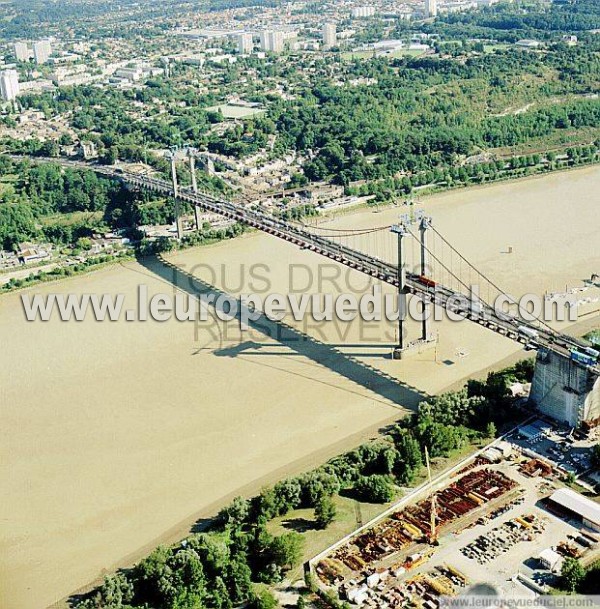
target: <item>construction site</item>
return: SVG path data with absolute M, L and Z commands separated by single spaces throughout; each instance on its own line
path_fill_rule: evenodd
M 481 451 L 473 458 L 421 486 L 384 513 L 313 559 L 308 565 L 321 589 L 359 607 L 397 607 L 413 605 L 434 609 L 440 605 L 440 597 L 462 594 L 474 584 L 486 584 L 505 597 L 532 597 L 549 592 L 565 557 L 577 557 L 586 565 L 600 557 L 597 547 L 600 536 L 594 526 L 598 504 L 563 486 L 563 472 L 550 461 L 526 453 L 516 444 L 500 441 Z

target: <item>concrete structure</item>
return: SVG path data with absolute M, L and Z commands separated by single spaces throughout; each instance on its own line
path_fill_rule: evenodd
M 251 33 L 240 33 L 237 38 L 238 46 L 238 50 L 240 54 L 251 54 L 254 48 L 253 37 Z
M 33 47 L 33 51 L 35 62 L 38 64 L 43 64 L 47 62 L 52 52 L 50 41 L 46 40 L 34 42 Z
M 547 569 L 553 572 L 559 573 L 563 562 L 563 557 L 551 548 L 547 548 L 540 553 L 538 557 L 541 564 Z
M 437 0 L 425 0 L 425 13 L 427 17 L 436 17 L 438 13 L 437 2 Z
M 375 8 L 372 6 L 363 6 L 359 7 L 352 8 L 351 15 L 352 18 L 366 18 L 371 17 L 375 15 Z
M 568 488 L 561 488 L 552 493 L 549 499 L 550 503 L 562 510 L 582 521 L 582 525 L 596 532 L 600 532 L 600 505 L 584 496 Z
M 96 145 L 91 141 L 82 141 L 80 145 L 80 149 L 81 155 L 84 160 L 88 160 L 98 157 L 97 152 Z
M 336 25 L 333 23 L 326 23 L 323 27 L 323 44 L 324 48 L 331 48 L 336 46 L 337 40 L 337 34 Z
M 542 43 L 536 40 L 527 39 L 523 39 L 518 41 L 515 44 L 517 47 L 529 49 L 536 49 L 540 47 Z
M 27 62 L 31 56 L 31 52 L 26 42 L 18 42 L 14 44 L 14 53 L 17 61 Z
M 0 73 L 0 95 L 3 101 L 11 101 L 16 98 L 19 92 L 19 82 L 17 70 L 6 70 L 1 72 Z
M 531 395 L 531 399 L 540 411 L 561 423 L 565 423 L 573 427 L 578 427 L 584 424 L 593 425 L 600 421 L 600 377 L 587 367 L 581 364 L 548 350 L 539 350 L 537 356 Z
M 261 50 L 277 53 L 284 51 L 284 32 L 277 30 L 266 30 L 261 33 Z

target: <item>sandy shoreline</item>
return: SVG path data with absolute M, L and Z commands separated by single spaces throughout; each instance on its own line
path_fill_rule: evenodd
M 439 353 L 424 352 L 400 364 L 389 359 L 389 326 L 302 327 L 286 321 L 303 341 L 294 344 L 257 330 L 241 336 L 222 327 L 217 337 L 207 328 L 174 323 L 24 324 L 16 293 L 0 297 L 0 332 L 5 348 L 0 356 L 0 389 L 3 404 L 7 405 L 1 446 L 0 479 L 9 499 L 0 508 L 0 522 L 5 522 L 0 540 L 0 604 L 8 609 L 38 609 L 115 569 L 133 563 L 160 543 L 170 543 L 186 535 L 194 521 L 211 516 L 236 494 L 253 495 L 265 485 L 316 466 L 372 436 L 414 406 L 419 395 L 446 390 L 525 356 L 520 347 L 475 325 L 440 322 Z M 423 208 L 433 214 L 438 227 L 501 285 L 517 292 L 527 287 L 542 292 L 589 277 L 590 264 L 600 259 L 596 237 L 597 207 L 593 195 L 600 183 L 599 167 L 535 178 L 437 194 L 424 200 Z M 272 291 L 287 293 L 289 265 L 299 263 L 317 273 L 323 264 L 319 257 L 257 233 L 234 240 L 173 254 L 168 260 L 180 270 L 150 261 L 126 263 L 62 282 L 28 288 L 36 293 L 67 292 L 123 293 L 133 299 L 138 283 L 145 282 L 153 293 L 187 289 L 188 271 L 213 289 L 236 294 L 249 291 L 248 260 L 267 263 Z M 399 209 L 388 208 L 377 213 L 366 211 L 341 216 L 334 221 L 342 228 L 393 223 Z M 515 256 L 501 254 L 507 242 L 515 245 Z M 582 325 L 598 325 L 596 317 L 583 320 Z M 552 240 L 553 248 L 544 248 L 545 237 Z M 565 196 L 571 203 L 565 217 Z

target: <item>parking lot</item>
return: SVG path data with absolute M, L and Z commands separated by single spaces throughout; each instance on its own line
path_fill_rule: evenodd
M 547 460 L 567 473 L 572 473 L 577 477 L 591 468 L 590 458 L 593 445 L 598 441 L 596 434 L 589 438 L 578 439 L 573 433 L 571 429 L 566 429 L 551 425 L 542 421 L 535 421 L 507 437 L 506 440 L 526 451 L 530 451 Z M 540 431 L 536 434 L 534 433 L 536 429 Z

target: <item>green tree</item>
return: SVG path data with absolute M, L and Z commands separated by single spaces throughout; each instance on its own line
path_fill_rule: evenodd
M 591 453 L 591 463 L 594 468 L 600 468 L 600 443 L 598 443 L 593 446 Z
M 26 205 L 18 203 L 13 204 L 4 204 L 0 205 L 0 244 L 5 250 L 13 250 L 19 242 L 30 239 L 36 235 L 37 231 L 31 209 Z
M 324 496 L 319 499 L 315 508 L 315 519 L 319 528 L 324 529 L 330 524 L 332 523 L 336 516 L 336 506 L 331 496 Z
M 302 558 L 304 540 L 301 535 L 295 532 L 289 532 L 274 538 L 270 546 L 270 551 L 273 563 L 285 570 L 292 568 L 298 565 Z
M 106 576 L 102 585 L 99 589 L 94 601 L 95 605 L 106 609 L 121 609 L 124 605 L 128 605 L 133 598 L 134 590 L 133 585 L 125 575 L 121 572 Z
M 278 607 L 278 603 L 276 599 L 270 591 L 266 589 L 264 589 L 257 593 L 255 597 L 249 606 L 252 609 L 274 609 Z
M 386 476 L 375 475 L 368 477 L 361 477 L 357 482 L 355 486 L 355 490 L 359 498 L 364 501 L 376 503 L 385 503 L 391 501 L 395 494 L 393 486 Z
M 493 422 L 489 422 L 486 427 L 485 434 L 486 438 L 495 438 L 496 436 L 497 431 L 496 426 Z
M 222 509 L 217 516 L 217 522 L 223 526 L 226 525 L 230 525 L 234 527 L 239 527 L 245 522 L 248 517 L 250 506 L 249 502 L 241 497 L 236 497 L 231 504 Z
M 570 592 L 576 592 L 585 577 L 585 570 L 577 559 L 566 557 L 563 563 L 561 571 L 561 579 L 563 587 Z

